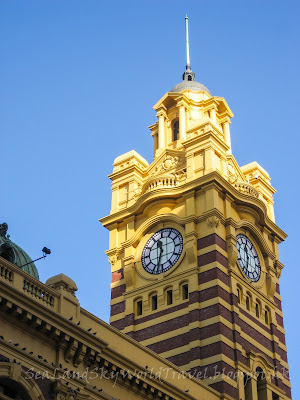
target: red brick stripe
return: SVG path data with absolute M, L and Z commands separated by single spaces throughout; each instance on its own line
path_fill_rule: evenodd
M 190 314 L 185 314 L 185 315 L 168 320 L 146 328 L 142 329 L 138 331 L 134 332 L 133 336 L 135 340 L 140 341 L 146 340 L 154 337 L 180 328 L 186 326 L 191 322 L 193 322 L 195 317 L 191 319 Z
M 274 300 L 277 307 L 280 311 L 282 311 L 282 307 L 281 302 L 277 297 L 274 297 Z
M 223 354 L 233 361 L 235 361 L 235 358 L 234 349 L 228 345 L 221 341 L 217 341 L 219 342 L 212 343 L 208 345 L 201 347 L 200 348 L 201 359 L 203 359 L 214 356 L 219 354 Z
M 241 308 L 239 308 L 239 312 L 244 315 L 256 325 L 258 326 L 268 333 L 270 333 L 271 332 L 269 327 L 260 322 L 257 318 L 251 315 L 250 312 L 245 310 Z
M 235 399 L 239 398 L 238 397 L 238 392 L 237 388 L 232 386 L 228 383 L 223 381 L 224 382 L 220 381 L 222 382 L 217 382 L 210 385 L 212 388 L 220 392 L 221 393 L 225 393 Z
M 198 301 L 199 300 L 194 297 L 196 296 L 191 296 L 192 294 L 188 295 L 190 296 L 190 300 L 177 305 L 172 307 L 170 307 L 160 311 L 154 312 L 151 314 L 144 317 L 139 317 L 139 318 L 135 320 L 134 324 L 137 325 L 162 316 L 170 314 L 177 311 L 188 307 L 189 305 L 194 303 Z M 193 292 L 196 293 L 198 292 Z
M 201 283 L 205 283 L 215 279 L 219 279 L 220 280 L 224 283 L 228 285 L 229 281 L 228 275 L 222 271 L 217 267 L 216 267 L 209 270 L 201 272 L 198 275 L 198 280 L 199 284 Z
M 118 297 L 122 296 L 126 289 L 126 285 L 124 284 L 119 286 L 118 286 L 111 289 L 111 299 L 114 299 Z
M 214 286 L 203 290 L 199 292 L 199 295 L 200 303 L 218 297 L 224 300 L 229 304 L 230 304 L 230 294 L 225 290 L 219 286 Z
M 227 248 L 226 243 L 221 237 L 214 233 L 205 237 L 201 238 L 197 240 L 197 249 L 199 250 L 214 244 L 216 244 L 224 250 L 227 251 Z
M 196 340 L 201 340 L 220 334 L 227 338 L 233 342 L 234 340 L 234 334 L 232 330 L 221 323 L 217 323 L 206 327 L 199 328 L 195 328 L 187 332 L 180 335 L 163 340 L 152 344 L 148 346 L 150 349 L 158 353 L 169 351 L 186 345 Z M 234 359 L 234 355 L 230 358 Z
M 279 315 L 276 313 L 276 318 L 277 324 L 283 328 L 284 326 L 283 322 L 283 318 Z
M 249 325 L 245 322 L 241 320 L 240 321 L 240 326 L 242 331 L 248 335 L 248 336 L 256 341 L 262 345 L 267 349 L 272 352 L 272 341 L 267 338 L 262 334 L 255 329 L 255 327 Z
M 186 332 L 186 333 L 158 342 L 155 343 L 148 346 L 147 347 L 152 350 L 159 354 L 163 352 L 172 350 L 186 345 L 189 344 L 190 340 L 190 332 Z
M 112 282 L 115 282 L 120 280 L 124 278 L 124 276 L 123 269 L 122 269 L 112 272 Z
M 222 265 L 227 268 L 228 266 L 228 262 L 227 258 L 220 253 L 216 250 L 213 250 L 213 251 L 206 253 L 202 255 L 198 256 L 198 266 L 200 267 L 208 264 L 214 262 L 218 262 Z
M 122 301 L 122 302 L 112 305 L 111 306 L 111 311 L 110 315 L 113 316 L 124 312 L 125 310 L 125 301 Z
M 199 377 L 202 379 L 206 379 L 210 377 L 212 380 L 205 382 L 210 386 L 221 393 L 225 393 L 232 397 L 232 398 L 236 399 L 238 398 L 237 387 L 233 386 L 228 383 L 223 381 L 215 382 L 215 378 L 216 379 L 223 373 L 234 380 L 236 379 L 235 372 L 236 374 L 236 369 L 230 366 L 223 361 L 219 361 L 215 363 L 206 366 L 193 368 L 190 372 L 195 378 Z

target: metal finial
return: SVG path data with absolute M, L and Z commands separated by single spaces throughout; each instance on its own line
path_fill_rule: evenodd
M 190 69 L 190 64 L 189 47 L 189 41 L 188 24 L 188 18 L 187 14 L 185 18 L 186 34 L 186 56 L 187 58 L 186 69 Z
M 186 34 L 186 56 L 187 58 L 186 69 L 183 74 L 183 80 L 190 81 L 194 81 L 195 79 L 195 73 L 191 71 L 190 64 L 189 45 L 189 41 L 188 22 L 188 18 L 187 14 L 185 18 Z

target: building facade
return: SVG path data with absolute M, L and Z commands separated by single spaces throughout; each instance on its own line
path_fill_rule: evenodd
M 273 190 L 268 173 L 256 162 L 240 167 L 231 152 L 230 125 L 233 114 L 224 98 L 213 96 L 205 86 L 195 81 L 195 74 L 190 70 L 189 57 L 183 80 L 155 104 L 157 120 L 150 128 L 153 139 L 154 159 L 151 164 L 133 150 L 115 159 L 112 174 L 112 204 L 110 214 L 100 220 L 109 231 L 109 248 L 107 252 L 112 272 L 110 326 L 81 307 L 76 296 L 77 283 L 63 274 L 52 277 L 44 284 L 40 282 L 36 267 L 26 252 L 9 240 L 6 223 L 0 224 L 0 400 L 136 400 L 141 399 L 188 400 L 287 400 L 291 397 L 279 283 L 283 266 L 280 261 L 278 247 L 287 235 L 274 223 Z
M 224 398 L 230 400 L 230 396 L 223 396 L 191 375 L 186 374 L 182 370 L 113 327 L 81 308 L 75 294 L 77 289 L 75 282 L 63 274 L 52 277 L 44 284 L 37 279 L 31 271 L 36 269 L 32 262 L 30 271 L 11 262 L 23 258 L 25 253 L 19 246 L 11 244 L 10 260 L 3 258 L 8 254 L 2 244 L 9 240 L 6 235 L 7 225 L 1 223 L 0 262 L 0 400 L 136 400 L 140 399 L 189 400 L 195 399 L 220 400 Z M 26 255 L 27 262 L 32 260 Z
M 279 259 L 278 245 L 287 236 L 275 223 L 273 204 L 274 189 L 271 184 L 269 174 L 256 162 L 240 167 L 231 152 L 230 125 L 233 114 L 224 98 L 213 96 L 205 86 L 195 81 L 195 76 L 188 66 L 182 81 L 155 104 L 157 120 L 150 128 L 153 139 L 154 161 L 150 164 L 133 150 L 115 159 L 110 177 L 112 181 L 112 202 L 110 215 L 100 220 L 110 233 L 110 241 L 108 255 L 112 271 L 111 298 L 111 325 L 191 374 L 219 392 L 241 400 L 264 400 L 287 399 L 291 396 L 279 285 L 279 280 L 283 266 Z

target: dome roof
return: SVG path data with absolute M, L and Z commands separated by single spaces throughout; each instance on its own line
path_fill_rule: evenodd
M 188 81 L 190 80 L 183 80 L 183 81 L 179 83 L 171 89 L 171 92 L 179 92 L 187 89 L 195 91 L 205 91 L 209 94 L 211 95 L 210 91 L 202 84 L 194 80 Z
M 16 244 L 9 239 L 9 234 L 6 237 L 7 225 L 7 223 L 0 224 L 0 256 L 19 267 L 25 272 L 37 279 L 39 279 L 39 275 L 36 267 L 32 260 L 26 252 Z

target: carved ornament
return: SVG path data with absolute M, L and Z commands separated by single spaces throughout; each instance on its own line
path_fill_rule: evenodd
M 238 179 L 238 175 L 236 169 L 233 164 L 232 164 L 229 160 L 227 169 L 228 171 L 228 179 L 230 183 L 235 183 Z
M 219 225 L 220 221 L 220 219 L 219 218 L 215 216 L 212 216 L 207 218 L 207 225 L 210 227 L 217 227 Z
M 161 163 L 156 166 L 152 174 L 153 175 L 157 175 L 161 173 L 164 173 L 176 167 L 182 166 L 182 168 L 185 164 L 185 159 L 182 157 L 175 156 L 169 155 L 165 155 L 164 159 L 161 162 Z

